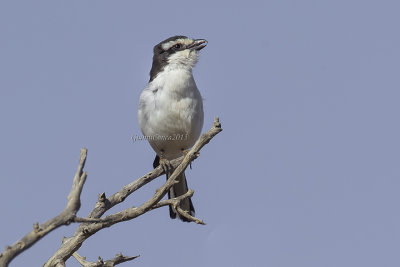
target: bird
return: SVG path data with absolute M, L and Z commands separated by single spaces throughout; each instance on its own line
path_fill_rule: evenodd
M 160 165 L 165 170 L 167 180 L 174 171 L 169 162 L 185 154 L 194 144 L 201 134 L 204 118 L 203 99 L 194 79 L 192 70 L 198 61 L 199 53 L 208 43 L 206 39 L 194 39 L 181 35 L 176 35 L 158 43 L 153 50 L 153 58 L 149 82 L 140 95 L 138 110 L 138 119 L 141 130 L 156 154 L 153 164 L 154 169 Z M 178 183 L 174 184 L 168 192 L 168 198 L 176 198 L 186 193 L 189 189 L 184 171 L 177 179 Z M 180 202 L 179 207 L 190 215 L 195 217 L 195 211 L 191 198 L 186 198 Z M 174 219 L 178 217 L 182 221 L 188 222 L 189 220 L 180 214 L 170 204 L 169 209 L 170 218 Z

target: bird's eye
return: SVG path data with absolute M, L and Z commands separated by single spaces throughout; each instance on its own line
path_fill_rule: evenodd
M 175 49 L 180 49 L 181 48 L 181 44 L 176 44 L 172 47 Z

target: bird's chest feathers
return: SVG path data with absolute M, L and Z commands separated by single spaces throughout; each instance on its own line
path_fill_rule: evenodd
M 143 92 L 141 96 L 139 111 L 139 118 L 141 125 L 142 132 L 147 136 L 157 136 L 177 138 L 182 138 L 174 141 L 163 139 L 148 140 L 157 153 L 164 153 L 164 156 L 172 159 L 181 155 L 182 149 L 186 149 L 191 147 L 200 135 L 203 123 L 203 109 L 202 98 L 191 73 L 193 72 L 183 69 L 172 69 L 167 67 L 163 72 L 159 73 Z
M 198 103 L 201 99 L 191 72 L 176 70 L 171 70 L 164 73 L 159 77 L 156 78 L 160 84 L 157 86 L 158 90 L 154 93 L 156 110 L 163 112 L 168 112 L 172 118 L 170 119 L 183 119 L 188 116 L 187 112 L 194 111 L 199 103 Z

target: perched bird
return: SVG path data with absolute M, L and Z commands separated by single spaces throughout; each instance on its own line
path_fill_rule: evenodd
M 154 168 L 160 165 L 166 170 L 167 178 L 175 171 L 170 168 L 169 161 L 179 157 L 194 144 L 200 135 L 203 125 L 204 116 L 202 98 L 193 77 L 192 70 L 198 60 L 199 51 L 207 45 L 207 41 L 203 39 L 192 39 L 185 36 L 173 36 L 161 42 L 154 47 L 153 61 L 148 85 L 141 94 L 138 111 L 138 117 L 141 130 L 153 149 L 157 153 L 153 164 Z M 177 179 L 178 183 L 172 186 L 168 194 L 168 198 L 174 198 L 184 194 L 189 190 L 184 172 Z M 194 217 L 195 211 L 191 199 L 187 198 L 180 203 L 180 207 Z M 188 220 L 179 215 L 175 209 L 170 206 L 170 217 L 174 219 L 178 216 L 183 222 Z

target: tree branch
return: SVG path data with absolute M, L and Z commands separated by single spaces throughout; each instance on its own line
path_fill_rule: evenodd
M 125 262 L 130 261 L 139 257 L 140 255 L 132 257 L 124 256 L 123 257 L 122 253 L 118 254 L 112 259 L 104 262 L 102 258 L 98 256 L 98 261 L 96 262 L 92 262 L 86 261 L 86 257 L 81 256 L 76 252 L 74 252 L 72 256 L 83 266 L 86 267 L 113 267 L 118 264 Z
M 197 223 L 195 224 L 200 224 L 205 225 L 205 223 L 201 220 L 197 218 L 192 216 L 187 212 L 182 209 L 181 209 L 179 205 L 181 201 L 189 197 L 192 197 L 194 193 L 193 189 L 189 189 L 186 193 L 178 197 L 161 201 L 156 204 L 151 209 L 155 209 L 163 206 L 170 205 L 181 215 L 183 216 L 190 221 Z
M 65 240 L 61 246 L 49 260 L 44 265 L 44 267 L 57 266 L 64 266 L 66 260 L 72 256 L 82 245 L 84 241 L 97 232 L 120 222 L 130 220 L 142 215 L 147 212 L 156 208 L 166 205 L 174 205 L 177 211 L 183 216 L 196 223 L 205 224 L 200 220 L 191 216 L 184 211 L 178 208 L 179 201 L 193 193 L 193 191 L 178 198 L 173 199 L 166 202 L 161 200 L 174 184 L 176 179 L 187 167 L 193 160 L 197 158 L 202 147 L 208 143 L 216 135 L 222 131 L 221 125 L 218 118 L 215 118 L 214 123 L 211 129 L 202 135 L 200 137 L 192 148 L 185 156 L 171 161 L 171 165 L 176 168 L 164 185 L 157 189 L 153 197 L 148 200 L 140 206 L 129 208 L 125 210 L 105 217 L 101 222 L 93 223 L 82 223 L 75 232 L 73 236 Z M 151 172 L 131 183 L 125 186 L 119 191 L 106 199 L 105 193 L 100 194 L 94 208 L 86 219 L 98 219 L 109 209 L 125 200 L 128 196 L 143 186 L 164 173 L 163 169 L 159 166 Z
M 0 254 L 0 266 L 6 266 L 17 256 L 24 251 L 29 248 L 47 234 L 52 231 L 63 225 L 67 225 L 74 221 L 76 214 L 80 207 L 80 197 L 85 180 L 86 182 L 87 173 L 83 171 L 87 155 L 87 149 L 83 148 L 80 152 L 80 158 L 79 165 L 73 180 L 72 188 L 68 196 L 68 201 L 66 206 L 62 212 L 57 216 L 40 225 L 35 223 L 32 230 L 18 241 L 11 246 L 7 246 L 4 252 Z

